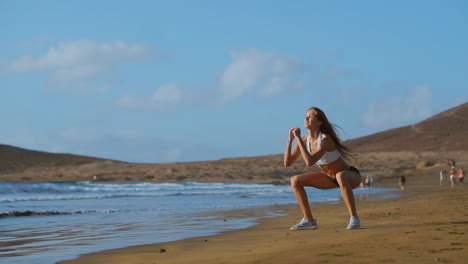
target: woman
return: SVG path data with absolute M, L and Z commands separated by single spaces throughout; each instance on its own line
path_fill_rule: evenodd
M 450 169 L 449 174 L 450 176 L 449 177 L 452 189 L 455 186 L 456 182 L 456 177 L 455 173 L 456 175 L 455 167 L 451 167 L 451 171 Z
M 443 185 L 444 177 L 444 172 L 442 169 L 439 174 L 440 184 L 441 187 Z
M 402 174 L 399 180 L 399 184 L 401 191 L 403 191 L 405 186 L 406 180 L 405 176 L 403 175 Z
M 289 167 L 301 156 L 308 167 L 317 164 L 322 171 L 320 172 L 312 172 L 293 176 L 291 179 L 291 184 L 293 191 L 303 213 L 303 219 L 297 224 L 290 228 L 293 230 L 317 229 L 318 225 L 311 212 L 306 191 L 303 187 L 314 187 L 320 189 L 340 188 L 343 199 L 348 209 L 350 216 L 350 221 L 346 229 L 356 229 L 360 228 L 360 221 L 357 215 L 353 189 L 359 186 L 362 180 L 362 177 L 357 169 L 349 165 L 344 161 L 350 156 L 349 149 L 342 145 L 335 131 L 335 126 L 329 122 L 323 111 L 316 107 L 311 107 L 306 111 L 306 115 L 304 121 L 304 126 L 308 132 L 308 136 L 301 136 L 301 130 L 297 127 L 290 129 L 287 143 L 284 155 L 284 166 Z M 297 143 L 291 152 L 292 143 L 295 138 Z
M 465 173 L 463 168 L 461 167 L 458 171 L 459 184 L 460 183 L 462 185 L 464 181 Z

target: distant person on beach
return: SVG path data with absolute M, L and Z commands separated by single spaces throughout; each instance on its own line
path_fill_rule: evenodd
M 464 181 L 465 173 L 463 168 L 461 167 L 458 171 L 458 175 L 459 183 L 462 185 Z
M 452 189 L 456 183 L 456 177 L 455 173 L 456 174 L 454 166 L 453 168 L 452 166 L 449 172 L 450 177 L 449 175 L 449 177 L 451 185 Z
M 373 187 L 375 185 L 375 181 L 373 177 L 367 176 L 365 177 L 364 178 L 363 185 L 367 187 Z
M 399 177 L 399 185 L 401 190 L 404 190 L 406 181 L 406 179 L 404 175 L 401 175 L 400 179 Z
M 441 187 L 443 185 L 444 177 L 444 172 L 442 169 L 439 174 L 440 184 Z
M 364 180 L 364 186 L 369 187 L 370 187 L 371 184 L 370 179 L 372 179 L 368 176 L 366 176 Z
M 320 172 L 309 172 L 291 177 L 291 186 L 303 214 L 303 219 L 297 224 L 289 229 L 294 230 L 317 229 L 318 225 L 316 220 L 312 215 L 306 191 L 304 187 L 314 187 L 320 189 L 325 189 L 340 188 L 343 199 L 347 207 L 350 216 L 350 220 L 347 229 L 356 229 L 360 228 L 360 221 L 357 214 L 353 189 L 357 187 L 361 184 L 362 178 L 359 171 L 355 168 L 347 164 L 345 160 L 350 157 L 350 150 L 342 144 L 335 131 L 335 125 L 331 124 L 322 110 L 316 107 L 311 107 L 306 112 L 304 120 L 304 126 L 309 134 L 305 136 L 301 136 L 301 128 L 295 127 L 290 129 L 284 156 L 284 166 L 289 167 L 301 156 L 308 167 L 317 164 L 322 171 Z M 293 150 L 291 150 L 294 139 L 297 141 Z

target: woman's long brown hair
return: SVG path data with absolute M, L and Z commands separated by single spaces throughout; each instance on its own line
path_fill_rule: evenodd
M 336 132 L 336 128 L 340 128 L 340 127 L 334 124 L 330 123 L 327 117 L 323 111 L 320 108 L 316 107 L 310 107 L 307 111 L 311 110 L 315 111 L 317 117 L 322 123 L 320 127 L 321 132 L 326 134 L 331 137 L 338 151 L 343 157 L 344 158 L 349 160 L 349 159 L 353 157 L 351 150 L 342 144 L 341 141 Z

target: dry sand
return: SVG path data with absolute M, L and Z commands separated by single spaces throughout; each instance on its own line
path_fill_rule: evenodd
M 298 231 L 290 231 L 289 227 L 299 221 L 301 214 L 297 207 L 285 208 L 286 216 L 264 219 L 258 225 L 244 230 L 232 231 L 213 236 L 195 238 L 172 242 L 132 247 L 101 252 L 85 255 L 77 259 L 59 262 L 63 264 L 99 263 L 104 264 L 159 264 L 182 263 L 286 263 L 290 264 L 295 263 L 465 263 L 468 256 L 468 185 L 451 188 L 447 185 L 439 186 L 437 170 L 418 172 L 407 177 L 407 185 L 403 197 L 384 200 L 357 200 L 358 211 L 363 228 L 358 230 L 346 230 L 346 225 L 349 218 L 344 204 L 312 204 L 314 216 L 318 219 L 320 228 L 316 230 Z M 394 179 L 390 179 L 381 185 L 397 187 Z

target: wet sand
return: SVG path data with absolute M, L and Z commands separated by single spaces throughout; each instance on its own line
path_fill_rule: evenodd
M 404 197 L 384 200 L 358 200 L 357 205 L 363 228 L 356 230 L 345 230 L 349 218 L 344 204 L 312 204 L 313 216 L 318 219 L 319 230 L 290 231 L 289 227 L 298 222 L 301 217 L 300 209 L 296 206 L 284 208 L 285 216 L 263 219 L 258 225 L 247 229 L 227 232 L 219 235 L 194 238 L 172 242 L 139 246 L 112 250 L 85 255 L 73 260 L 58 262 L 64 264 L 101 263 L 130 264 L 211 263 L 377 263 L 464 263 L 468 256 L 468 186 L 439 186 L 438 177 L 427 173 L 407 177 L 407 185 L 403 193 Z M 394 178 L 382 183 L 386 187 L 398 187 Z

